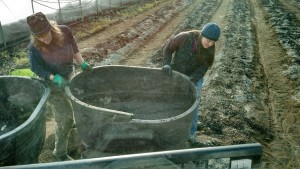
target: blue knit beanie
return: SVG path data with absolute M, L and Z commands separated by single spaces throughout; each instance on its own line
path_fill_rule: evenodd
M 201 31 L 201 35 L 206 38 L 211 40 L 216 41 L 219 39 L 221 31 L 220 30 L 219 26 L 217 24 L 213 22 L 210 22 L 208 23 L 203 27 Z

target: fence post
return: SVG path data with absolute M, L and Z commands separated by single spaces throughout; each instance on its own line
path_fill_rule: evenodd
M 2 25 L 0 20 L 0 33 L 3 40 L 4 45 L 6 48 L 6 41 L 4 35 L 4 34 L 3 30 Z

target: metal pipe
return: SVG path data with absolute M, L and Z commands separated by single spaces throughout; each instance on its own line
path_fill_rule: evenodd
M 33 0 L 31 0 L 32 10 L 33 14 L 34 13 L 34 9 Z
M 248 159 L 254 159 L 253 162 L 259 163 L 253 166 L 259 166 L 255 168 L 260 168 L 261 164 L 261 159 L 263 151 L 262 146 L 258 143 L 254 143 L 252 144 L 247 144 L 224 146 L 201 148 L 185 149 L 155 152 L 135 154 L 123 155 L 107 157 L 89 159 L 85 159 L 72 161 L 59 162 L 49 163 L 36 164 L 13 166 L 7 166 L 3 168 L 8 169 L 42 169 L 40 168 L 49 169 L 91 169 L 105 167 L 109 167 L 110 165 L 117 164 L 118 168 L 130 168 L 129 164 L 130 165 L 142 164 L 146 168 L 154 164 L 153 162 L 158 159 L 163 159 L 173 164 L 181 164 L 185 162 L 189 162 L 197 160 L 205 160 L 223 158 L 244 157 Z
M 80 13 L 81 17 L 81 21 L 85 20 L 84 19 L 83 12 L 82 4 L 81 0 L 79 0 Z
M 3 29 L 1 22 L 0 20 L 0 34 L 2 38 L 4 46 L 5 48 L 7 46 L 5 37 Z
M 59 13 L 58 16 L 59 14 L 58 19 L 58 23 L 61 24 L 63 23 L 62 12 L 61 7 L 60 0 L 58 0 Z

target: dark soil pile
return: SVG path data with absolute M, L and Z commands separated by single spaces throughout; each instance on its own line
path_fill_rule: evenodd
M 0 135 L 2 135 L 14 129 L 26 121 L 30 116 L 34 109 L 34 107 L 29 107 L 19 106 L 15 103 L 13 101 L 13 97 L 15 96 L 11 96 L 7 93 L 6 89 L 6 85 L 4 81 L 0 81 Z

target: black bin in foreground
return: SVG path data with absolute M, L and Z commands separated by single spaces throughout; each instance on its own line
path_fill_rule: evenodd
M 25 164 L 38 163 L 38 157 L 41 151 L 45 139 L 46 115 L 45 111 L 46 103 L 50 90 L 38 81 L 27 77 L 7 76 L 0 76 L 0 153 L 0 166 L 16 165 L 21 164 Z

